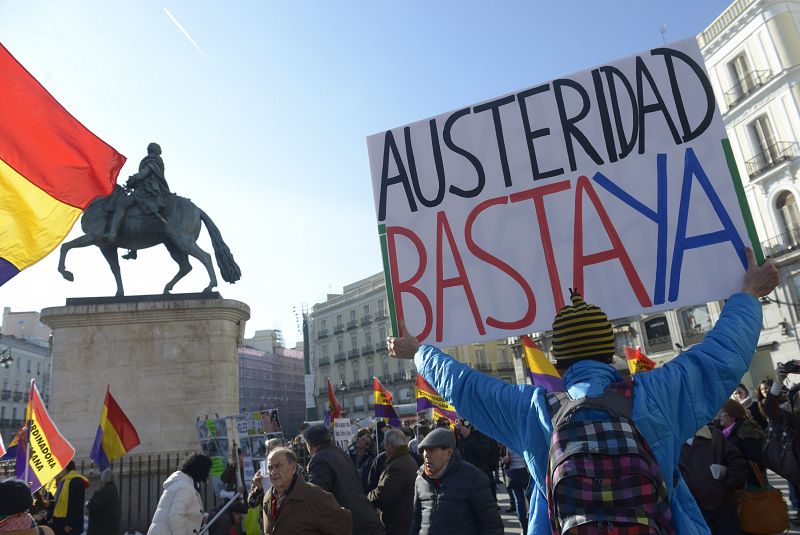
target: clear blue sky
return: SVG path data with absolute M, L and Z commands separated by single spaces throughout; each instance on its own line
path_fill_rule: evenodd
M 219 284 L 221 295 L 248 303 L 253 314 L 246 330 L 281 328 L 290 344 L 299 338 L 292 308 L 324 301 L 326 293 L 381 270 L 365 136 L 661 45 L 661 27 L 666 24 L 668 42 L 695 35 L 709 25 L 730 3 L 722 0 L 667 1 L 341 2 L 149 2 L 97 2 L 6 2 L 0 22 L 1 41 L 76 118 L 129 158 L 119 182 L 134 172 L 150 141 L 161 143 L 167 178 L 172 190 L 191 199 L 214 219 L 242 269 L 243 279 L 235 285 Z M 72 250 L 67 261 L 77 280 L 69 284 L 56 271 L 59 250 L 0 287 L 0 305 L 27 311 L 63 305 L 66 297 L 113 295 L 116 285 L 98 249 Z M 140 252 L 137 261 L 121 261 L 127 294 L 159 293 L 178 268 L 161 247 Z M 200 291 L 207 283 L 205 272 L 195 261 L 193 272 L 177 285 L 175 292 Z M 200 246 L 212 251 L 204 231 Z M 81 235 L 78 224 L 67 239 Z

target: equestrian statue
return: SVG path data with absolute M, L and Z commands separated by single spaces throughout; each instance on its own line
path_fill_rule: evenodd
M 164 165 L 161 155 L 161 148 L 156 142 L 147 146 L 148 154 L 141 162 L 137 173 L 129 177 L 124 188 L 117 184 L 110 195 L 95 199 L 87 208 L 81 218 L 81 225 L 84 235 L 62 245 L 58 269 L 65 279 L 73 281 L 74 275 L 64 267 L 68 250 L 94 245 L 100 249 L 111 269 L 117 284 L 116 296 L 124 296 L 117 250 L 123 248 L 129 251 L 123 258 L 136 259 L 138 250 L 163 244 L 179 267 L 178 273 L 164 286 L 163 294 L 169 293 L 178 281 L 192 270 L 188 256 L 196 258 L 206 267 L 211 282 L 202 292 L 209 293 L 218 285 L 210 255 L 196 244 L 201 230 L 201 223 L 205 225 L 210 237 L 222 279 L 233 284 L 241 278 L 241 272 L 218 229 L 209 216 L 188 199 L 170 192 L 164 174 Z

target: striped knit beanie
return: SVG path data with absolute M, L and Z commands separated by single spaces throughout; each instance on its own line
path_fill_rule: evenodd
M 579 360 L 590 359 L 608 361 L 615 352 L 615 341 L 612 326 L 605 313 L 597 306 L 585 303 L 577 289 L 570 289 L 572 305 L 565 306 L 558 312 L 553 323 L 553 339 L 552 346 L 553 354 L 560 367 L 564 368 Z

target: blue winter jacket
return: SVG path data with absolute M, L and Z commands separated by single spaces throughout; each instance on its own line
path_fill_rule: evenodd
M 700 344 L 695 345 L 662 367 L 634 376 L 633 421 L 651 448 L 666 481 L 676 535 L 710 534 L 696 503 L 677 468 L 681 445 L 699 429 L 712 420 L 746 372 L 757 344 L 761 325 L 761 304 L 751 294 L 738 293 L 728 300 L 717 323 Z M 455 406 L 459 415 L 472 421 L 478 429 L 516 451 L 522 452 L 535 485 L 532 498 L 528 534 L 550 534 L 545 482 L 552 427 L 543 388 L 527 385 L 513 385 L 476 371 L 432 346 L 422 345 L 415 356 L 415 363 L 420 374 L 447 400 Z M 572 398 L 600 396 L 610 384 L 621 379 L 610 365 L 588 360 L 573 364 L 563 376 L 565 387 Z

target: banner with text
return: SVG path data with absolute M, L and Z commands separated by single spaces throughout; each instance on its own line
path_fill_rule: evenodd
M 367 140 L 376 211 L 394 331 L 401 317 L 412 333 L 432 344 L 448 346 L 550 329 L 555 316 L 572 286 L 614 318 L 725 298 L 739 289 L 746 262 L 743 248 L 751 244 L 759 260 L 762 256 L 730 147 L 696 40 L 688 39 L 514 93 L 370 136 Z

